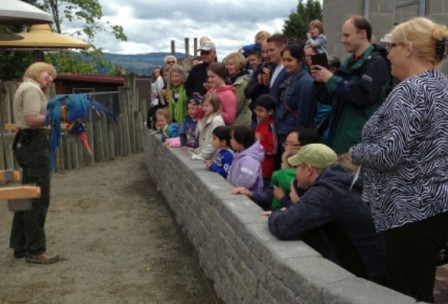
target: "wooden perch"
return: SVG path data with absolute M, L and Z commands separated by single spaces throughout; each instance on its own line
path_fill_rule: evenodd
M 13 178 L 12 182 L 16 183 L 20 182 L 21 178 L 20 173 L 18 170 L 14 170 L 13 173 Z M 6 179 L 5 174 L 6 176 L 5 170 L 0 170 L 0 183 L 2 183 L 6 182 Z
M 22 185 L 20 186 L 8 186 L 0 187 L 0 200 L 13 200 L 28 199 L 39 198 L 41 194 L 40 187 L 34 186 L 30 186 Z

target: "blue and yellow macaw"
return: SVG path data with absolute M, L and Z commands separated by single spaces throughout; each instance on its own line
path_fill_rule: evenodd
M 90 110 L 94 110 L 98 116 L 104 115 L 116 122 L 116 119 L 112 112 L 106 107 L 85 94 L 77 94 L 75 95 L 60 95 L 48 101 L 46 119 L 51 125 L 50 152 L 50 166 L 52 173 L 54 170 L 56 153 L 60 142 L 61 130 L 61 121 L 67 121 L 67 129 L 68 134 L 79 136 L 89 154 L 91 154 L 91 149 L 86 137 L 84 125 L 81 120 L 86 118 Z

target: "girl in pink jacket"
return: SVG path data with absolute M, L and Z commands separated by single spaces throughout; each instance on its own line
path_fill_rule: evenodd
M 210 64 L 207 69 L 208 81 L 210 88 L 208 92 L 217 94 L 220 98 L 222 103 L 221 106 L 221 115 L 223 118 L 226 125 L 231 125 L 234 121 L 236 116 L 237 106 L 237 100 L 234 86 L 230 84 L 230 80 L 228 76 L 227 71 L 224 64 L 215 62 Z

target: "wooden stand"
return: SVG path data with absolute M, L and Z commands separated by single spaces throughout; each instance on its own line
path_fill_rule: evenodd
M 0 187 L 0 200 L 17 200 L 28 199 L 39 198 L 41 194 L 40 187 L 34 186 L 19 185 L 15 186 L 4 185 Z M 16 170 L 13 173 L 13 182 L 15 183 L 20 182 L 20 172 Z M 5 182 L 5 171 L 0 169 L 0 182 Z

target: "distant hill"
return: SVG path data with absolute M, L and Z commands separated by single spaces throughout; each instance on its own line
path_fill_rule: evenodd
M 140 75 L 150 75 L 154 66 L 163 66 L 164 62 L 163 60 L 165 56 L 169 55 L 171 53 L 159 52 L 154 53 L 140 54 L 128 55 L 108 53 L 104 53 L 104 59 L 113 63 L 114 64 L 119 66 L 123 69 L 128 73 L 134 73 Z M 175 56 L 179 59 L 185 59 L 185 54 L 181 53 L 176 53 Z

